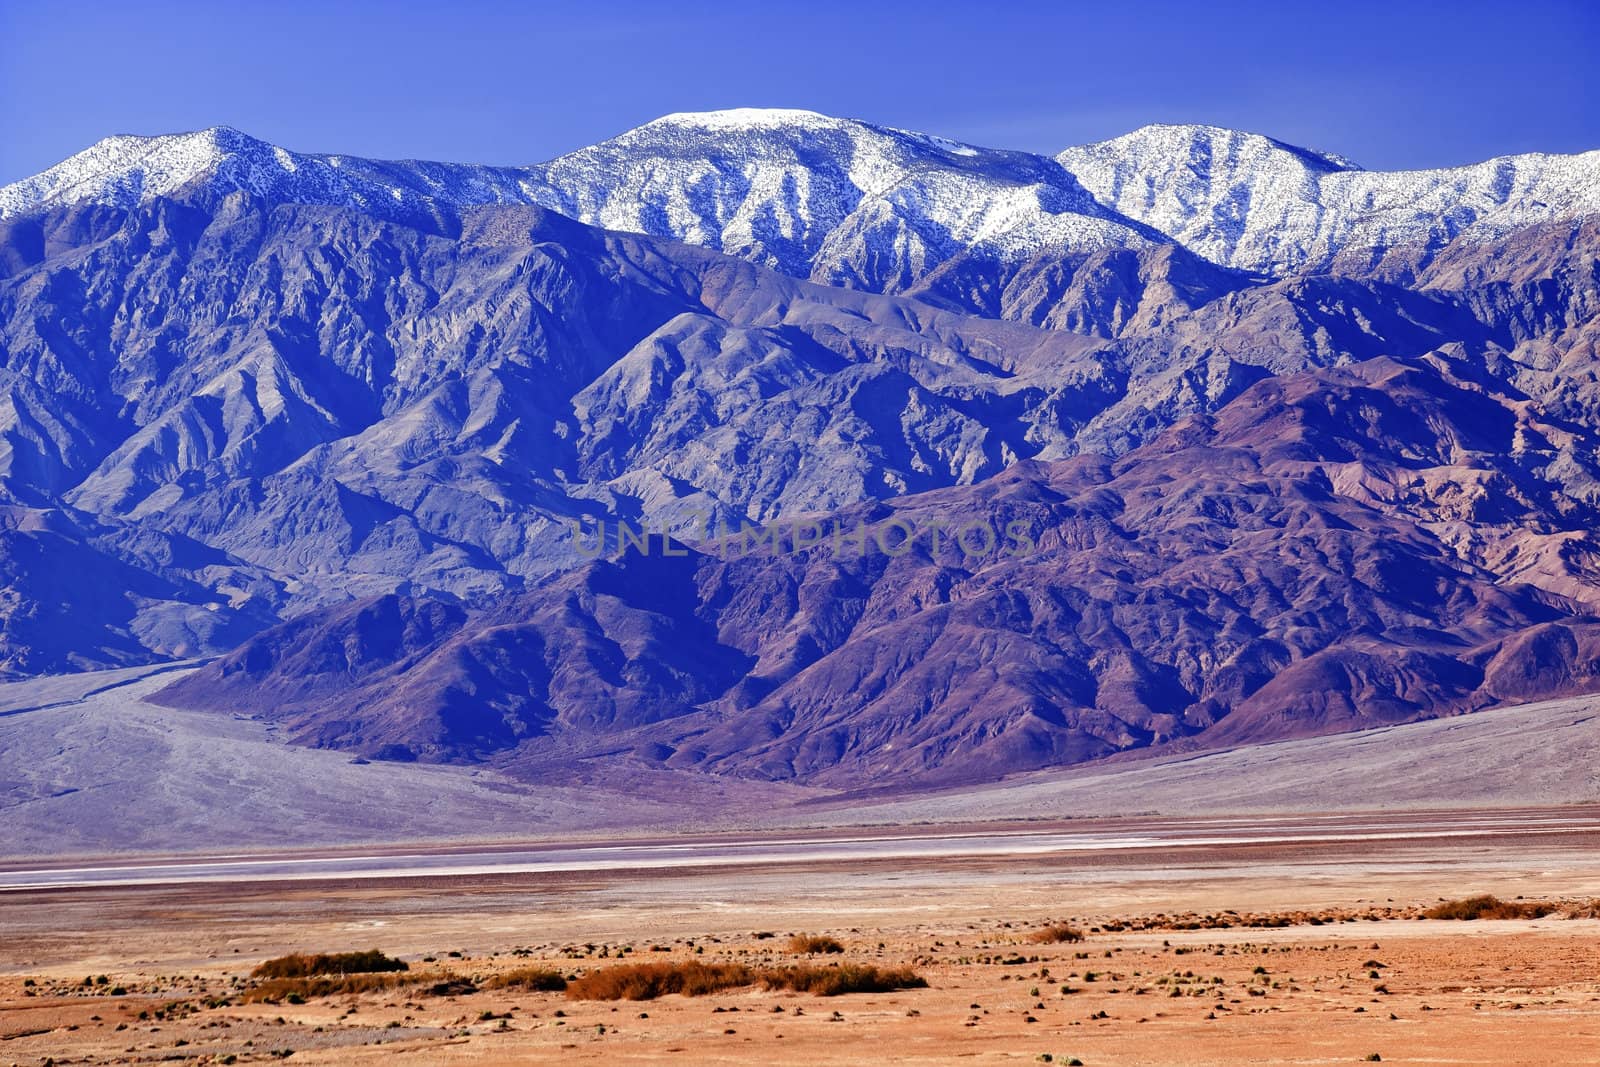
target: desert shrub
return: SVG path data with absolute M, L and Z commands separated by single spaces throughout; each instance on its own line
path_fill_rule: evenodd
M 1059 943 L 1075 943 L 1084 940 L 1084 934 L 1079 930 L 1066 924 L 1054 924 L 1036 931 L 1030 935 L 1029 940 L 1036 943 L 1048 944 Z
M 567 983 L 566 992 L 570 1000 L 646 1000 L 675 993 L 691 996 L 705 995 L 753 984 L 756 976 L 748 967 L 736 964 L 708 964 L 697 961 L 679 963 L 643 963 L 607 967 L 579 977 Z
M 402 986 L 435 980 L 440 976 L 412 973 L 371 973 L 268 979 L 253 987 L 245 993 L 243 999 L 247 1002 L 276 1002 L 284 1000 L 295 1002 L 292 998 L 310 999 L 338 995 L 391 990 Z
M 500 989 L 509 988 L 531 991 L 543 991 L 556 992 L 565 990 L 568 985 L 566 978 L 559 972 L 551 969 L 538 967 L 528 967 L 505 972 L 493 976 L 485 983 L 488 988 Z
M 844 947 L 839 941 L 827 936 L 803 934 L 796 934 L 789 939 L 787 946 L 788 952 L 800 954 L 835 954 L 844 952 Z
M 888 970 L 869 965 L 794 966 L 757 970 L 738 964 L 706 964 L 694 960 L 681 963 L 645 963 L 607 967 L 569 981 L 566 990 L 568 998 L 578 1000 L 646 1000 L 675 993 L 693 997 L 758 984 L 769 990 L 784 990 L 830 996 L 851 993 L 876 993 L 926 987 L 926 981 L 909 969 Z
M 1556 910 L 1554 906 L 1541 903 L 1523 903 L 1502 901 L 1496 897 L 1486 894 L 1473 897 L 1444 902 L 1424 912 L 1424 918 L 1446 920 L 1516 919 L 1540 918 Z
M 830 996 L 852 993 L 880 993 L 912 988 L 926 988 L 926 981 L 910 969 L 882 969 L 871 965 L 844 964 L 829 966 L 794 966 L 770 969 L 761 975 L 761 984 L 768 990 L 788 990 Z
M 376 949 L 367 951 L 332 954 L 293 954 L 265 961 L 252 971 L 252 977 L 272 979 L 367 973 L 400 972 L 408 970 L 408 965 L 403 961 L 388 956 Z
M 473 994 L 478 991 L 476 985 L 471 979 L 453 975 L 432 976 L 438 978 L 442 977 L 442 981 L 434 981 L 427 990 L 428 995 L 442 997 L 450 997 Z

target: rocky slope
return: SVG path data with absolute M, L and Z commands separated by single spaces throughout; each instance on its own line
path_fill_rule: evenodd
M 263 568 L 278 578 L 267 608 L 297 607 L 415 584 L 467 596 L 508 590 L 568 558 L 566 522 L 588 513 L 670 524 L 679 509 L 758 518 L 978 478 L 1044 446 L 1068 447 L 1060 425 L 1036 425 L 1046 403 L 1093 410 L 1103 372 L 1084 338 L 955 315 L 918 303 L 809 285 L 713 253 L 592 230 L 536 208 L 472 209 L 453 221 L 450 234 L 378 220 L 349 208 L 283 207 L 237 192 L 216 207 L 165 198 L 121 214 L 70 208 L 0 231 L 0 245 L 25 260 L 31 228 L 70 244 L 0 281 L 0 341 L 5 354 L 0 490 L 20 507 L 62 507 L 115 529 L 157 530 L 211 547 L 236 568 Z
M 0 344 L 5 352 L 0 489 L 18 508 L 66 509 L 118 542 L 156 534 L 216 555 L 200 576 L 207 599 L 259 619 L 345 599 L 416 587 L 471 598 L 506 592 L 571 561 L 569 523 L 606 515 L 670 529 L 698 514 L 752 521 L 977 481 L 1020 459 L 1125 452 L 1189 413 L 1213 410 L 1262 377 L 1387 353 L 1410 358 L 1453 343 L 1484 353 L 1573 353 L 1581 346 L 1593 285 L 1574 272 L 1592 248 L 1593 233 L 1528 235 L 1519 247 L 1544 256 L 1440 274 L 1440 285 L 1420 291 L 1353 279 L 1309 277 L 1239 288 L 1191 263 L 1114 252 L 1079 267 L 1037 328 L 959 314 L 921 302 L 805 283 L 711 252 L 590 229 L 534 207 L 471 208 L 451 220 L 449 232 L 377 219 L 349 208 L 285 205 L 235 192 L 217 206 L 164 198 L 126 212 L 72 207 L 0 229 L 0 245 L 18 265 L 0 283 Z M 104 620 L 105 639 L 169 655 L 215 648 L 214 640 L 130 638 L 145 613 L 174 611 L 159 600 Z M 1524 388 L 1562 392 L 1562 410 L 1580 410 L 1591 395 L 1572 374 L 1550 375 L 1506 356 Z M 37 660 L 18 646 L 19 661 L 59 670 L 68 660 Z M 36 233 L 52 251 L 28 264 Z
M 1600 684 L 1600 544 L 1592 536 L 1597 511 L 1563 496 L 1552 472 L 1594 442 L 1553 444 L 1563 431 L 1446 359 L 1404 364 L 1386 359 L 1259 383 L 1213 416 L 1191 418 L 1124 458 L 1019 464 L 988 482 L 902 498 L 890 504 L 810 519 L 780 535 L 782 552 L 741 538 L 668 557 L 659 543 L 580 568 L 478 616 L 394 597 L 288 623 L 178 683 L 157 698 L 191 706 L 243 707 L 285 724 L 301 741 L 433 759 L 496 758 L 529 772 L 621 750 L 649 762 L 837 786 L 875 779 L 967 779 L 1177 742 L 1234 743 L 1345 730 L 1590 689 Z M 1501 579 L 1508 558 L 1528 563 L 1513 583 Z M 832 534 L 869 528 L 865 546 Z

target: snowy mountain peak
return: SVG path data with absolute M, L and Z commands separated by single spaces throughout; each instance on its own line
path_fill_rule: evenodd
M 1158 237 L 1099 205 L 1055 160 L 1022 152 L 978 148 L 942 138 L 799 110 L 743 109 L 668 116 L 530 170 L 557 196 L 549 206 L 589 224 L 687 240 L 823 283 L 904 292 L 949 258 L 966 251 L 1013 260 L 1051 248 L 1067 251 L 1143 245 Z
M 1204 124 L 1174 124 L 1154 123 L 1140 127 L 1126 134 L 1104 142 L 1067 149 L 1062 155 L 1096 149 L 1124 156 L 1158 153 L 1174 156 L 1186 154 L 1199 165 L 1210 165 L 1233 158 L 1248 158 L 1259 162 L 1275 158 L 1294 159 L 1317 170 L 1328 171 L 1361 170 L 1360 166 L 1340 155 L 1318 151 L 1253 132 Z
M 853 137 L 883 139 L 951 155 L 970 157 L 1018 157 L 1030 154 L 1006 150 L 989 149 L 926 133 L 881 125 L 858 119 L 836 117 L 805 109 L 775 108 L 739 108 L 704 112 L 686 112 L 669 114 L 619 136 L 616 142 L 646 136 L 651 132 L 696 130 L 715 135 L 744 134 L 768 135 L 779 132 L 800 137 L 821 133 L 842 133 Z
M 0 218 L 7 218 L 63 203 L 88 202 L 125 206 L 160 196 L 169 196 L 198 179 L 214 172 L 231 155 L 255 155 L 272 147 L 228 127 L 215 127 L 200 131 L 158 136 L 112 135 L 39 174 L 0 189 Z
M 789 126 L 815 127 L 844 125 L 850 122 L 805 109 L 775 108 L 735 108 L 698 112 L 681 112 L 669 114 L 645 124 L 644 128 L 660 126 L 692 126 L 710 129 L 767 129 Z
M 1365 171 L 1339 156 L 1315 152 L 1260 135 L 1216 127 L 1155 125 L 1110 140 L 1067 149 L 1056 157 L 1098 200 L 1150 226 L 1202 256 L 1223 265 L 1275 274 L 1335 268 L 1344 259 L 1366 271 L 1392 254 L 1412 265 L 1422 263 L 1446 244 L 1469 231 L 1488 238 L 1551 219 L 1576 217 L 1600 211 L 1600 152 L 1574 156 L 1535 155 L 1508 157 L 1464 167 L 1405 172 Z
M 74 204 L 94 204 L 128 209 L 159 197 L 171 197 L 192 191 L 212 198 L 240 190 L 283 202 L 351 206 L 383 216 L 427 210 L 431 204 L 543 203 L 551 199 L 545 190 L 527 187 L 527 173 L 516 169 L 408 161 L 392 162 L 337 155 L 317 155 L 289 151 L 224 125 L 193 132 L 158 136 L 119 136 L 108 138 L 34 177 L 0 188 L 0 219 L 19 217 Z
M 742 108 L 718 111 L 678 113 L 667 115 L 544 165 L 548 168 L 615 155 L 736 160 L 758 155 L 816 169 L 847 168 L 853 158 L 880 156 L 907 167 L 926 157 L 934 157 L 937 165 L 951 165 L 966 169 L 1022 168 L 1034 177 L 1041 166 L 1054 174 L 1060 169 L 1044 157 L 1018 151 L 983 148 L 932 135 L 799 109 L 767 108 Z

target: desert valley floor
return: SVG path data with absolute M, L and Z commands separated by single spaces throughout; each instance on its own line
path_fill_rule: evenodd
M 0 794 L 7 834 L 0 856 L 0 1063 L 299 1062 L 531 1063 L 542 1062 L 926 1062 L 1137 1064 L 1331 1063 L 1534 1064 L 1600 1063 L 1600 700 L 1578 697 L 1358 733 L 1030 774 L 942 793 L 861 795 L 668 775 L 558 783 L 516 780 L 483 768 L 373 762 L 283 743 L 266 724 L 240 715 L 166 708 L 142 699 L 173 672 L 144 668 L 0 685 Z M 605 1002 L 514 984 L 521 972 L 575 978 L 641 962 L 665 971 L 689 964 L 747 968 L 752 982 L 700 996 Z M 277 991 L 250 973 L 268 958 L 379 949 L 408 963 L 399 979 Z M 793 968 L 909 968 L 926 987 L 829 996 L 764 989 L 760 975 Z M 1488 893 L 1526 917 L 1462 921 L 1419 918 L 1439 902 Z M 791 951 L 793 934 L 833 937 L 844 951 L 817 956 Z M 1035 941 L 1052 924 L 1068 924 L 1083 941 Z
M 543 1062 L 927 1062 L 1134 1064 L 1340 1063 L 1539 1064 L 1596 1062 L 1600 1027 L 1600 808 L 1232 819 L 1155 818 L 798 833 L 572 841 L 557 845 L 447 848 L 190 857 L 106 862 L 8 862 L 0 877 L 0 1058 L 13 1063 L 294 1062 L 536 1063 Z M 751 986 L 647 1000 L 592 1000 L 516 986 L 515 975 L 550 970 L 569 978 L 629 964 L 690 964 L 912 969 L 928 986 L 831 997 Z M 268 957 L 377 948 L 407 960 L 411 970 L 388 988 L 276 994 L 249 973 Z M 1539 918 L 1452 920 L 1421 917 L 1442 899 L 1476 894 L 1551 912 Z M 806 956 L 788 943 L 796 932 L 834 937 L 843 953 Z M 1065 922 L 1082 941 L 1042 941 L 1042 930 Z

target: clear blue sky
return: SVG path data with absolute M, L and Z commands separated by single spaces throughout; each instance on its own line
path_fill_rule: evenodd
M 1044 151 L 1118 134 L 1148 122 L 1203 122 L 1253 129 L 1380 167 L 1447 165 L 1525 150 L 1572 151 L 1600 147 L 1600 0 L 1243 2 L 923 3 L 817 0 L 800 3 L 490 3 L 479 0 L 442 4 L 278 0 L 274 2 L 0 0 L 0 183 L 25 177 L 111 133 L 161 133 L 227 124 L 297 150 L 513 164 L 539 161 L 673 111 L 739 106 L 801 106 L 998 146 Z

